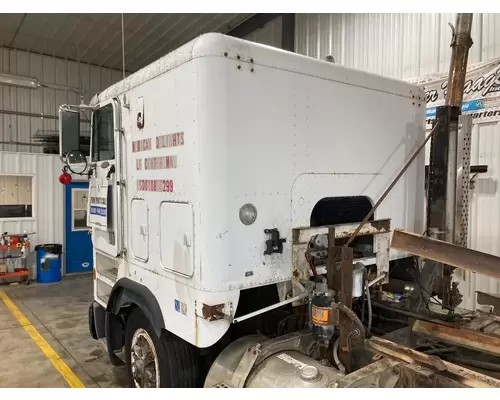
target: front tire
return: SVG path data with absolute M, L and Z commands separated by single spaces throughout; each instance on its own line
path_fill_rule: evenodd
M 129 316 L 126 327 L 125 336 L 125 354 L 128 378 L 130 387 L 149 388 L 178 388 L 201 387 L 203 383 L 199 369 L 200 361 L 195 347 L 172 334 L 164 331 L 159 339 L 150 321 L 139 308 L 135 308 Z

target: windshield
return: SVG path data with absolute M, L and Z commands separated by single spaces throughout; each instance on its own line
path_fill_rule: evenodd
M 110 160 L 115 160 L 114 141 L 113 110 L 112 104 L 109 104 L 93 112 L 92 135 L 92 162 Z

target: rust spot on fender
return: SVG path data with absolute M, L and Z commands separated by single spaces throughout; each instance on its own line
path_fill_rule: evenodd
M 224 310 L 225 304 L 219 304 L 211 306 L 202 303 L 202 314 L 203 318 L 209 321 L 219 320 L 224 318 Z

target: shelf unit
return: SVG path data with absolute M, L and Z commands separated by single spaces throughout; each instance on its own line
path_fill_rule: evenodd
M 24 233 L 22 234 L 10 234 L 6 233 L 2 235 L 2 243 L 8 236 L 10 245 L 0 245 L 0 280 L 11 278 L 20 278 L 20 281 L 29 285 L 30 277 L 30 270 L 27 264 L 27 259 L 32 245 L 29 242 L 29 234 Z M 28 238 L 27 242 L 24 242 L 24 238 Z

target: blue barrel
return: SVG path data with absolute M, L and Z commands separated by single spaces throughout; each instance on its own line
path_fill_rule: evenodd
M 61 280 L 61 264 L 62 244 L 45 244 L 43 245 L 38 245 L 35 247 L 37 259 L 37 283 L 53 283 Z

